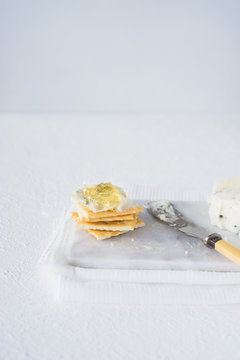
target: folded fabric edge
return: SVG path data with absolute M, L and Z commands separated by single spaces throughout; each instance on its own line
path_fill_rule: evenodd
M 49 273 L 49 269 L 42 267 L 41 280 L 47 288 L 48 292 L 52 294 L 54 300 L 58 302 L 75 302 L 89 304 L 116 304 L 120 305 L 127 304 L 142 305 L 146 304 L 157 305 L 213 305 L 236 304 L 240 304 L 240 285 L 234 285 L 190 284 L 164 284 L 150 283 L 146 284 L 142 283 L 132 283 L 91 280 L 93 281 L 80 280 L 74 277 L 65 276 L 59 273 Z
M 217 286 L 201 285 L 197 285 L 155 284 L 130 284 L 114 282 L 81 282 L 62 278 L 59 283 L 58 295 L 59 293 L 58 301 L 77 302 L 92 304 L 106 303 L 117 304 L 146 304 L 187 305 L 212 305 L 235 304 L 240 303 L 240 285 Z

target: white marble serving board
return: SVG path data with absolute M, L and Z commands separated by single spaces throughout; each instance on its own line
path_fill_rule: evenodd
M 140 216 L 144 219 L 146 226 L 124 234 L 108 239 L 101 241 L 97 241 L 84 230 L 75 225 L 72 220 L 68 220 L 70 229 L 68 239 L 67 263 L 70 265 L 87 268 L 140 269 L 175 270 L 196 270 L 219 271 L 240 271 L 240 267 L 234 264 L 215 251 L 207 248 L 201 241 L 185 235 L 156 220 L 144 208 L 144 212 Z M 208 213 L 208 204 L 205 202 L 181 201 L 179 202 L 174 202 L 175 206 L 185 215 L 194 222 L 208 229 L 209 233 L 214 232 L 219 232 L 224 239 L 240 247 L 240 239 L 238 236 L 210 225 Z M 146 204 L 146 202 L 139 201 L 139 203 Z

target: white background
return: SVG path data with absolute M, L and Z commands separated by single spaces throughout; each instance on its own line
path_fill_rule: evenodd
M 0 0 L 0 111 L 9 112 L 152 112 L 173 111 L 202 111 L 206 112 L 239 111 L 240 79 L 239 65 L 240 59 L 240 28 L 239 24 L 240 2 L 236 0 L 179 0 L 133 0 L 113 1 L 43 0 L 39 1 L 23 0 Z

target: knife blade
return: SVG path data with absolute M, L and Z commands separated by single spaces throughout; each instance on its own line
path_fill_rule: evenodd
M 173 204 L 168 201 L 153 201 L 148 204 L 147 209 L 149 213 L 150 213 L 156 218 L 171 227 L 184 233 L 189 236 L 195 237 L 203 241 L 209 234 L 206 229 L 195 224 L 185 218 L 183 214 L 178 211 L 173 205 Z
M 226 241 L 222 239 L 221 235 L 217 233 L 210 233 L 204 228 L 195 224 L 189 220 L 181 213 L 175 208 L 173 204 L 168 201 L 159 200 L 147 203 L 147 209 L 149 213 L 162 222 L 175 229 L 176 230 L 201 240 L 208 248 L 217 250 L 220 253 L 232 261 L 239 265 L 240 265 L 240 249 L 234 246 Z

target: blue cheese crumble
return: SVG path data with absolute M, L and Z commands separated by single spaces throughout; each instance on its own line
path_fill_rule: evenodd
M 210 199 L 210 205 L 209 212 L 211 224 L 216 226 L 222 229 L 226 229 L 240 236 L 240 178 L 237 179 L 222 181 L 215 184 L 213 188 L 213 193 Z

